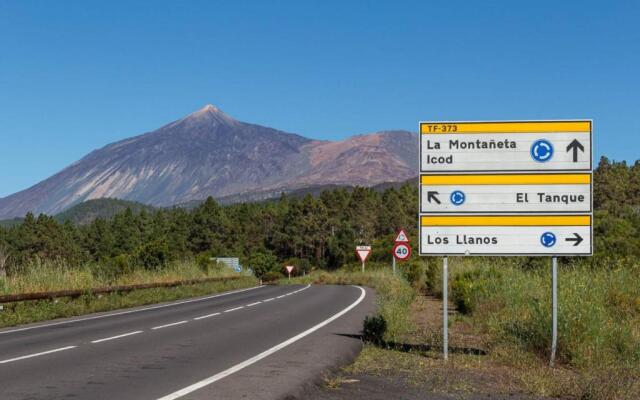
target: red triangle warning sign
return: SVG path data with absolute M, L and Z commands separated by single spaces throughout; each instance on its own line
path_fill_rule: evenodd
M 403 229 L 400 229 L 400 230 L 398 233 L 394 242 L 399 243 L 407 243 L 409 242 L 409 238 L 408 237 Z

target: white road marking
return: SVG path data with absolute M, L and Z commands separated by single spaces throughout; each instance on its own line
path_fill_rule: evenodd
M 262 303 L 262 301 L 257 301 L 259 302 L 250 303 L 252 304 L 247 304 L 246 307 L 251 307 Z
M 271 297 L 273 298 L 269 298 L 262 301 L 264 302 L 267 302 L 275 300 L 275 298 Z
M 198 317 L 192 319 L 196 320 L 199 320 L 215 316 L 222 314 L 219 312 L 215 312 L 217 313 L 214 313 Z
M 285 295 L 281 295 L 276 297 L 277 299 L 285 297 Z
M 53 353 L 71 349 L 78 347 L 76 346 L 66 346 L 68 347 L 59 348 L 51 350 L 33 354 L 23 356 L 5 360 L 0 361 L 0 364 L 3 364 L 21 360 L 40 356 Z
M 155 330 L 164 328 L 173 326 L 178 325 L 184 324 L 188 322 L 187 320 L 183 320 L 183 321 L 176 322 L 159 326 L 157 326 L 150 329 Z
M 94 343 L 93 344 L 107 341 L 116 339 L 133 335 L 141 333 L 143 333 L 143 331 L 133 331 L 135 332 L 131 332 L 110 337 L 96 340 L 89 342 L 92 343 Z
M 255 287 L 247 288 L 200 298 L 153 306 L 139 309 L 94 316 L 59 322 L 21 328 L 12 330 L 0 331 L 0 335 L 36 329 L 73 323 L 110 317 L 140 312 L 181 305 L 194 302 L 198 302 L 229 295 L 266 287 L 264 286 L 257 286 Z
M 228 369 L 210 377 L 186 387 L 175 392 L 160 398 L 157 400 L 174 400 L 180 398 L 200 389 L 243 369 L 263 359 L 325 326 L 348 312 L 362 302 L 366 294 L 365 290 L 359 286 L 355 286 L 361 291 L 359 298 L 353 303 L 338 313 L 307 330 L 261 353 L 234 366 Z
M 224 313 L 226 313 L 242 309 L 245 307 L 243 306 L 239 306 L 241 307 L 238 307 L 230 309 L 224 311 Z

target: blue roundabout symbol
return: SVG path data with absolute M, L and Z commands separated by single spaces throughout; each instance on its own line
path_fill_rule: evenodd
M 531 156 L 535 161 L 540 162 L 547 162 L 553 157 L 554 151 L 553 145 L 548 140 L 544 139 L 539 139 L 534 142 L 531 147 L 530 152 Z
M 464 193 L 462 191 L 456 190 L 451 193 L 450 198 L 451 203 L 457 206 L 462 205 L 465 201 L 466 197 Z
M 548 248 L 553 247 L 556 243 L 557 239 L 555 235 L 551 232 L 546 232 L 541 235 L 540 240 L 541 244 L 546 247 Z

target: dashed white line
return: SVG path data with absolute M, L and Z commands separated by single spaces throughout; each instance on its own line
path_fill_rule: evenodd
M 183 324 L 189 322 L 186 320 L 182 320 L 184 321 L 181 321 L 173 323 L 163 325 L 154 327 L 150 329 L 155 330 L 160 329 L 177 325 Z
M 238 307 L 230 309 L 224 311 L 224 313 L 226 313 L 242 309 L 245 307 L 243 306 L 239 306 L 241 307 Z
M 205 315 L 198 317 L 192 318 L 195 320 L 199 320 L 215 316 L 222 314 L 220 312 L 216 312 L 211 314 Z
M 141 333 L 143 333 L 143 331 L 133 331 L 135 332 L 131 332 L 118 335 L 106 338 L 96 340 L 89 342 L 94 344 L 97 343 L 108 341 L 125 337 L 138 334 Z
M 353 303 L 331 317 L 327 319 L 299 334 L 257 355 L 231 367 L 217 374 L 160 398 L 159 400 L 174 400 L 180 398 L 220 380 L 253 364 L 297 341 L 325 326 L 348 312 L 362 302 L 366 294 L 365 290 L 360 287 L 356 286 L 361 292 L 359 298 Z
M 275 300 L 275 298 L 271 297 L 273 298 L 269 298 L 262 301 L 264 302 L 267 302 Z
M 86 321 L 110 317 L 135 313 L 169 307 L 196 302 L 204 301 L 215 298 L 243 292 L 263 288 L 267 286 L 257 286 L 254 287 L 227 292 L 209 296 L 166 304 L 131 310 L 82 318 L 64 321 L 21 328 L 3 331 L 0 331 L 0 335 L 13 333 L 48 327 Z
M 64 347 L 51 350 L 33 354 L 18 357 L 10 359 L 0 361 L 0 364 L 3 364 L 21 360 L 40 356 L 58 352 L 75 348 L 78 346 L 66 346 L 68 347 Z
M 252 304 L 247 304 L 246 307 L 251 307 L 262 303 L 262 301 L 257 301 L 259 302 L 250 303 Z

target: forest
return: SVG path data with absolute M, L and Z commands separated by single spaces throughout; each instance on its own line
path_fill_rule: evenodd
M 251 267 L 259 277 L 280 272 L 284 262 L 292 262 L 302 270 L 313 268 L 332 270 L 355 260 L 354 246 L 361 243 L 374 245 L 373 261 L 390 261 L 390 251 L 394 233 L 400 227 L 405 228 L 415 243 L 417 231 L 418 187 L 413 183 L 381 191 L 361 187 L 325 191 L 315 197 L 291 198 L 284 195 L 273 201 L 222 206 L 210 198 L 191 210 L 180 208 L 156 209 L 127 209 L 108 218 L 98 218 L 87 224 L 77 225 L 68 220 L 61 222 L 53 216 L 28 214 L 21 223 L 0 229 L 0 275 L 19 273 L 22 268 L 35 262 L 54 261 L 70 266 L 91 265 L 115 276 L 137 268 L 160 270 L 172 262 L 190 260 L 206 262 L 210 257 L 233 256 L 240 257 L 242 265 Z M 591 258 L 581 258 L 578 262 L 598 265 L 612 257 L 636 259 L 640 254 L 640 160 L 630 166 L 623 162 L 614 162 L 602 157 L 594 173 L 595 255 Z

